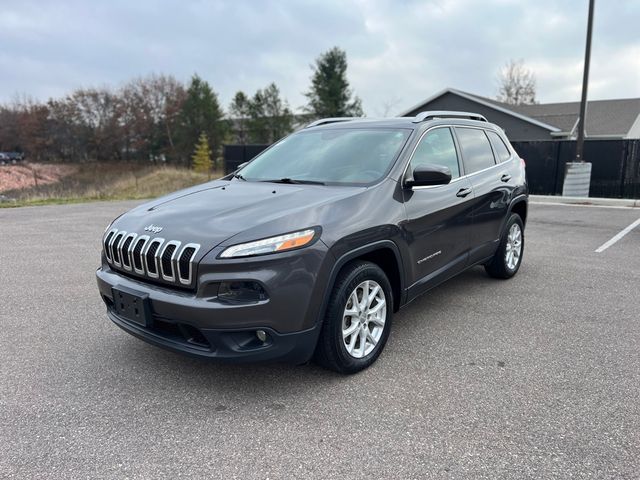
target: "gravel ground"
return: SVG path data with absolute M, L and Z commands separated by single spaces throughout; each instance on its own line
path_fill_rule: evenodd
M 73 165 L 61 164 L 20 163 L 20 164 L 0 166 L 0 193 L 12 190 L 24 189 L 35 186 L 36 178 L 38 185 L 45 185 L 58 182 L 61 178 L 74 172 L 77 168 Z
M 188 358 L 147 345 L 109 323 L 95 286 L 94 271 L 99 262 L 100 235 L 109 220 L 135 203 L 123 202 L 0 210 L 0 477 L 5 478 L 367 478 L 517 478 L 640 478 L 640 227 L 600 254 L 593 251 L 640 216 L 640 209 L 531 205 L 524 264 L 514 280 L 499 281 L 488 278 L 480 267 L 473 269 L 413 302 L 397 315 L 387 348 L 373 368 L 352 377 L 339 376 L 313 365 L 225 365 Z

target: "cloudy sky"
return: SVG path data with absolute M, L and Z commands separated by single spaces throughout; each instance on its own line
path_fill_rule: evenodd
M 213 85 L 225 107 L 237 89 L 251 93 L 275 80 L 293 108 L 303 106 L 313 60 L 320 53 L 336 45 L 348 51 L 349 78 L 368 115 L 395 114 L 448 86 L 487 96 L 496 95 L 496 72 L 509 58 L 522 59 L 537 74 L 539 102 L 579 100 L 587 14 L 587 0 L 280 0 L 169 0 L 161 1 L 141 0 L 0 0 L 0 103 L 22 94 L 39 99 L 61 96 L 78 86 L 119 86 L 128 79 L 152 73 L 168 73 L 186 82 L 195 71 Z M 590 91 L 591 99 L 640 97 L 640 0 L 596 0 Z

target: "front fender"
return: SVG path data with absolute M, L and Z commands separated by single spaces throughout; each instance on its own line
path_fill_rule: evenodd
M 393 253 L 399 273 L 399 277 L 400 283 L 399 287 L 400 297 L 396 301 L 399 303 L 393 307 L 398 307 L 406 302 L 406 284 L 405 269 L 403 261 L 403 257 L 400 249 L 394 241 L 387 239 L 376 241 L 348 249 L 344 249 L 341 242 L 335 245 L 331 254 L 334 255 L 335 261 L 331 269 L 322 299 L 322 305 L 319 311 L 318 322 L 322 322 L 336 279 L 340 271 L 348 262 L 361 257 L 369 253 L 385 249 L 389 250 Z M 336 251 L 339 252 L 336 256 Z

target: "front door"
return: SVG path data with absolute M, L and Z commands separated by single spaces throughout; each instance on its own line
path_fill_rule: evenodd
M 408 177 L 419 164 L 434 164 L 448 167 L 452 174 L 451 184 L 435 186 L 407 188 L 403 192 L 407 219 L 404 228 L 409 247 L 410 263 L 411 263 L 409 297 L 411 299 L 425 290 L 464 269 L 467 263 L 467 255 L 471 242 L 469 235 L 472 220 L 471 209 L 473 202 L 473 193 L 470 182 L 466 178 L 462 178 L 459 157 L 451 130 L 447 127 L 440 127 L 428 131 L 420 141 L 414 153 L 407 171 Z

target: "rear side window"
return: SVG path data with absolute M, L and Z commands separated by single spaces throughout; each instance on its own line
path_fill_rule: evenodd
M 487 135 L 489 138 L 494 149 L 494 151 L 499 162 L 503 162 L 507 160 L 511 157 L 511 153 L 500 136 L 496 133 L 492 131 L 486 131 Z
M 495 160 L 491 146 L 487 137 L 483 130 L 474 128 L 456 127 L 456 132 L 462 152 L 463 160 L 465 167 L 465 173 L 470 174 L 495 165 Z
M 449 128 L 438 128 L 428 132 L 422 139 L 416 149 L 412 158 L 410 166 L 411 172 L 419 165 L 426 164 L 430 164 L 444 166 L 449 168 L 453 179 L 460 176 L 459 164 L 454 141 L 451 132 Z

